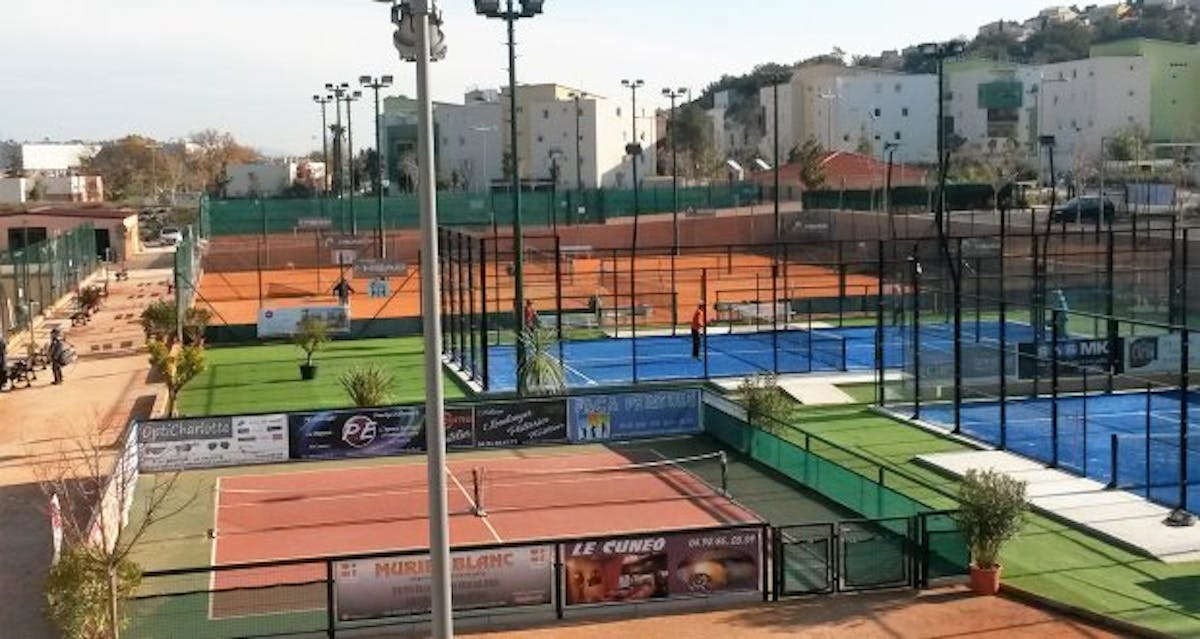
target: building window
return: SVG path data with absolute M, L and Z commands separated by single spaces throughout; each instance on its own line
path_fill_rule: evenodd
M 897 94 L 902 92 L 902 84 L 897 82 L 894 86 L 894 90 Z
M 460 147 L 465 146 L 465 139 L 463 136 L 459 136 L 458 140 L 459 142 Z
M 879 108 L 875 108 L 874 111 L 874 116 L 876 117 L 880 117 L 881 115 L 881 109 Z
M 1133 90 L 1129 90 L 1128 93 L 1129 96 L 1132 97 L 1135 95 L 1135 91 Z
M 908 107 L 903 107 L 901 111 L 902 115 L 902 117 L 908 117 L 909 113 L 909 111 Z
M 902 139 L 902 135 L 900 131 L 895 131 L 894 134 L 894 141 L 898 141 Z
M 621 117 L 622 113 L 621 114 L 621 109 L 622 108 L 618 107 L 616 109 L 616 117 Z
M 543 141 L 543 137 L 542 135 L 538 135 L 537 137 L 537 141 L 538 143 L 542 143 Z
M 850 141 L 850 137 L 848 134 L 844 134 L 846 135 L 843 135 L 843 140 L 844 142 L 848 142 Z
M 881 140 L 881 136 L 879 134 L 875 134 L 872 138 L 876 141 L 880 141 Z
M 543 119 L 548 119 L 549 115 L 549 113 L 548 109 L 544 109 L 543 112 Z

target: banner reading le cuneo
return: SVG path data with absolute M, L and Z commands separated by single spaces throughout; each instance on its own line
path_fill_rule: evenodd
M 761 530 L 757 528 L 737 528 L 731 529 L 657 535 L 601 538 L 564 544 L 566 601 L 567 605 L 614 603 L 674 597 L 757 591 L 761 588 Z
M 554 548 L 551 544 L 505 548 L 452 552 L 452 609 L 461 610 L 552 604 Z M 336 616 L 341 622 L 428 613 L 431 609 L 430 559 L 428 555 L 411 555 L 334 562 Z

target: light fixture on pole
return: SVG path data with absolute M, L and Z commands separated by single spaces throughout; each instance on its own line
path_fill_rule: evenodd
M 313 95 L 312 98 L 315 103 L 319 104 L 321 108 L 322 154 L 322 159 L 325 167 L 322 188 L 322 195 L 327 197 L 329 188 L 329 171 L 330 165 L 328 151 L 328 138 L 326 106 L 335 99 L 330 95 Z
M 507 26 L 510 155 L 511 185 L 513 208 L 513 244 L 514 312 L 513 317 L 516 339 L 516 366 L 518 371 L 523 370 L 526 357 L 523 314 L 524 302 L 524 254 L 520 184 L 520 160 L 518 150 L 515 37 L 515 22 L 519 19 L 533 17 L 543 12 L 544 0 L 475 0 L 476 13 L 485 17 L 504 20 Z M 518 394 L 525 394 L 523 375 L 518 375 Z
M 350 230 L 351 234 L 357 234 L 357 222 L 354 199 L 355 191 L 355 163 L 353 142 L 352 113 L 352 104 L 362 98 L 362 92 L 359 90 L 347 91 L 345 97 L 341 99 L 346 103 L 346 109 L 347 121 L 346 125 L 347 139 L 347 152 L 349 178 L 347 182 L 350 219 Z
M 373 178 L 377 201 L 377 227 L 380 259 L 386 259 L 386 249 L 383 204 L 383 198 L 385 175 L 381 136 L 381 121 L 379 91 L 392 85 L 394 81 L 393 75 L 383 75 L 377 78 L 365 74 L 358 79 L 363 87 L 372 89 L 374 93 L 376 153 L 376 173 Z
M 672 223 L 673 227 L 672 244 L 673 255 L 679 255 L 679 237 L 678 214 L 679 210 L 678 187 L 678 171 L 677 162 L 678 156 L 676 106 L 677 99 L 685 95 L 689 91 L 685 88 L 664 88 L 661 93 L 670 100 L 670 111 L 669 128 L 672 163 Z
M 327 83 L 325 87 L 333 96 L 335 107 L 335 124 L 330 128 L 333 135 L 333 157 L 334 169 L 333 182 L 338 202 L 338 209 L 341 227 L 345 227 L 343 203 L 345 175 L 344 166 L 344 149 L 342 139 L 345 130 L 342 125 L 341 110 L 343 99 L 349 89 L 348 83 Z
M 421 247 L 421 292 L 423 308 L 428 310 L 423 317 L 424 356 L 426 396 L 425 413 L 426 424 L 442 424 L 444 420 L 444 391 L 441 371 L 442 327 L 437 310 L 441 294 L 439 278 L 436 195 L 432 100 L 430 91 L 429 62 L 445 57 L 446 48 L 441 15 L 432 0 L 405 0 L 391 5 L 391 19 L 396 28 L 392 41 L 402 61 L 415 61 L 418 111 L 418 150 Z M 431 601 L 431 634 L 436 639 L 453 638 L 453 626 L 446 476 L 446 445 L 444 428 L 426 428 L 427 478 L 429 493 L 429 517 Z

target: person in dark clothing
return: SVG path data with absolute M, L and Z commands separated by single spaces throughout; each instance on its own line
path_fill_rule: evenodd
M 692 353 L 692 357 L 697 360 L 701 358 L 701 345 L 702 335 L 706 322 L 704 304 L 702 303 L 697 306 L 691 321 Z
M 333 293 L 338 297 L 340 304 L 344 306 L 349 304 L 349 299 L 351 294 L 355 293 L 354 289 L 353 289 L 345 277 L 341 277 L 332 289 Z
M 53 329 L 51 336 L 51 340 L 48 354 L 53 375 L 53 384 L 56 385 L 62 384 L 63 380 L 62 368 L 66 364 L 67 356 L 67 348 L 62 339 L 62 335 L 60 329 Z
M 0 335 L 0 389 L 4 388 L 8 380 L 7 349 L 6 342 L 3 335 Z
M 524 310 L 524 324 L 527 331 L 534 331 L 540 327 L 540 320 L 532 300 L 526 300 Z

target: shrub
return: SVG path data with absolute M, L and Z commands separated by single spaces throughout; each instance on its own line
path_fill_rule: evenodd
M 96 551 L 81 545 L 68 545 L 57 562 L 51 566 L 44 583 L 44 592 L 47 604 L 46 615 L 61 631 L 64 639 L 90 639 L 109 636 L 113 595 L 119 601 L 127 599 L 141 581 L 140 567 L 128 560 L 121 560 L 116 567 L 114 581 L 109 579 L 107 558 Z M 119 612 L 115 624 L 118 628 L 126 625 Z M 115 592 L 110 591 L 110 585 L 115 585 Z
M 737 397 L 739 402 L 747 412 L 748 421 L 769 428 L 774 422 L 787 420 L 792 407 L 792 400 L 779 388 L 777 376 L 771 374 L 757 374 L 743 379 L 737 390 Z
M 975 565 L 983 570 L 998 567 L 998 557 L 1002 545 L 1017 534 L 1023 525 L 1027 505 L 1025 493 L 1026 483 L 992 470 L 982 471 L 974 469 L 968 471 L 960 486 L 958 521 L 972 554 Z
M 355 368 L 343 374 L 340 378 L 340 382 L 355 406 L 360 407 L 380 406 L 386 403 L 389 394 L 394 384 L 394 377 L 383 369 L 374 365 L 367 365 Z

